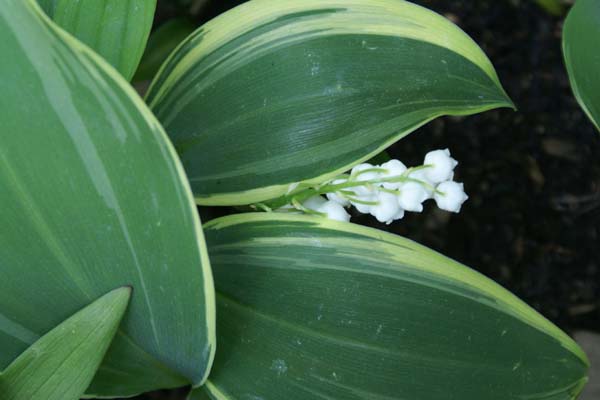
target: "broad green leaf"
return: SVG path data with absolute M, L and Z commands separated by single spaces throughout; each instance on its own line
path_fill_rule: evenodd
M 84 306 L 115 287 L 130 285 L 134 291 L 129 309 L 89 393 L 103 397 L 131 395 L 153 389 L 201 383 L 208 372 L 215 347 L 213 282 L 204 240 L 192 195 L 175 152 L 161 127 L 137 95 L 118 73 L 94 53 L 53 24 L 32 1 L 0 0 L 0 88 L 0 287 L 0 370 L 4 368 L 43 334 Z
M 151 34 L 145 51 L 138 68 L 133 79 L 135 81 L 151 80 L 156 74 L 165 60 L 166 60 L 171 52 L 188 36 L 193 32 L 196 26 L 187 19 L 182 18 L 168 21 Z
M 578 0 L 570 11 L 565 23 L 563 35 L 563 50 L 565 61 L 573 91 L 580 105 L 596 127 L 600 131 L 600 51 L 598 51 L 598 40 L 600 40 L 600 0 Z
M 82 396 L 92 380 L 115 334 L 127 307 L 131 294 L 131 288 L 125 287 L 110 292 L 78 312 L 43 336 L 18 357 L 0 376 L 0 392 L 3 400 L 77 400 Z
M 464 115 L 511 105 L 490 62 L 478 46 L 462 31 L 442 16 L 402 0 L 306 0 L 288 1 L 252 0 L 216 18 L 199 29 L 178 48 L 162 68 L 149 91 L 147 101 L 169 134 L 182 159 L 198 203 L 210 205 L 239 205 L 266 200 L 287 193 L 290 184 L 307 181 L 322 181 L 343 172 L 353 165 L 370 158 L 418 127 L 441 115 Z
M 122 74 L 128 81 L 133 76 L 144 51 L 152 25 L 157 0 L 55 0 L 53 18 L 56 23 L 69 32 L 102 56 Z
M 258 399 L 266 400 L 359 399 L 464 400 L 573 399 L 585 383 L 588 364 L 585 354 L 568 336 L 510 293 L 480 274 L 411 241 L 373 229 L 313 217 L 270 214 L 246 214 L 212 221 L 205 228 L 217 293 L 217 315 L 218 349 L 215 363 L 205 387 L 196 390 L 191 399 L 235 400 Z

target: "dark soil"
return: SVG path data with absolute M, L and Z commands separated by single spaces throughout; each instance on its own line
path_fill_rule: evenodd
M 507 288 L 568 332 L 584 329 L 600 332 L 600 257 L 597 253 L 600 235 L 600 137 L 581 111 L 571 93 L 562 60 L 561 41 L 562 17 L 552 17 L 537 7 L 532 1 L 468 0 L 421 0 L 416 2 L 441 13 L 453 20 L 479 43 L 493 62 L 506 90 L 520 110 L 498 110 L 464 118 L 442 118 L 417 131 L 387 150 L 391 156 L 413 165 L 420 163 L 428 150 L 448 147 L 459 162 L 458 179 L 463 181 L 471 197 L 459 215 L 449 215 L 429 206 L 423 214 L 411 214 L 402 221 L 389 226 L 376 226 L 413 239 L 478 270 Z M 212 0 L 200 11 L 198 22 L 205 21 L 240 2 L 236 1 Z M 179 13 L 177 8 L 163 1 L 159 9 L 159 21 Z M 180 399 L 181 395 L 164 393 L 144 396 L 139 399 Z M 374 226 L 373 218 L 357 217 L 354 221 Z
M 477 41 L 492 60 L 507 91 L 518 107 L 518 111 L 506 110 L 493 111 L 466 118 L 446 118 L 438 120 L 416 132 L 390 149 L 391 156 L 418 162 L 428 149 L 449 147 L 460 162 L 458 173 L 471 197 L 461 213 L 455 216 L 441 215 L 432 206 L 425 215 L 413 215 L 402 223 L 392 225 L 392 230 L 429 246 L 478 270 L 508 288 L 566 331 L 581 329 L 600 330 L 600 257 L 597 253 L 600 234 L 600 138 L 572 96 L 562 59 L 561 42 L 562 18 L 550 17 L 529 0 L 518 3 L 506 1 L 442 1 L 424 0 L 418 2 L 451 18 Z

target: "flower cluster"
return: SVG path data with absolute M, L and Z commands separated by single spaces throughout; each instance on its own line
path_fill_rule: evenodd
M 349 221 L 350 217 L 345 208 L 352 206 L 361 213 L 373 215 L 378 221 L 388 224 L 403 218 L 406 212 L 423 212 L 423 202 L 432 198 L 440 209 L 456 213 L 460 211 L 462 204 L 469 198 L 464 191 L 463 184 L 453 181 L 454 169 L 459 163 L 451 157 L 448 149 L 429 152 L 425 157 L 423 166 L 408 168 L 398 160 L 392 160 L 377 166 L 365 163 L 355 166 L 349 174 L 322 185 L 319 192 L 326 195 L 327 200 L 320 195 L 314 196 L 295 206 L 299 210 L 323 215 L 335 220 Z

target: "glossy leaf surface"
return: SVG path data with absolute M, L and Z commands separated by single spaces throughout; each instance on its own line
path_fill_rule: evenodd
M 594 0 L 577 0 L 570 12 L 565 22 L 563 36 L 563 50 L 565 61 L 573 91 L 579 103 L 594 125 L 600 130 L 600 52 L 598 48 L 598 42 L 600 38 L 600 1 Z
M 97 300 L 71 317 L 43 336 L 16 359 L 0 377 L 0 392 L 3 400 L 77 400 L 82 396 L 92 380 L 115 334 L 128 305 L 131 293 L 131 288 L 122 288 L 113 291 Z
M 101 55 L 127 79 L 131 78 L 136 70 L 145 48 L 152 25 L 157 0 L 56 0 L 53 15 L 55 22 Z
M 198 203 L 242 205 L 273 198 L 286 193 L 290 184 L 302 181 L 321 181 L 345 171 L 354 164 L 368 159 L 410 132 L 437 116 L 471 114 L 511 104 L 502 89 L 492 65 L 480 48 L 461 30 L 443 17 L 423 8 L 401 0 L 307 0 L 274 2 L 267 0 L 252 0 L 216 18 L 199 29 L 178 48 L 162 68 L 149 91 L 147 101 L 172 139 L 182 159 Z
M 113 68 L 53 24 L 32 1 L 0 0 L 0 77 L 0 205 L 0 356 L 0 369 L 4 368 L 44 333 L 101 295 L 119 286 L 132 286 L 135 292 L 122 326 L 90 390 L 91 394 L 106 396 L 130 395 L 153 389 L 201 383 L 208 370 L 214 350 L 214 301 L 212 277 L 203 236 L 191 193 L 181 166 L 163 130 L 138 96 Z
M 265 400 L 368 399 L 460 400 L 572 399 L 586 381 L 587 359 L 578 346 L 565 334 L 514 296 L 487 278 L 443 256 L 403 238 L 355 225 L 302 216 L 279 216 L 275 214 L 246 214 L 215 220 L 205 226 L 217 293 L 217 326 L 219 349 L 207 385 L 193 393 L 191 399 L 261 399 Z

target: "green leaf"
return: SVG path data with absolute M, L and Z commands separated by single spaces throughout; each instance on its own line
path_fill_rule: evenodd
M 559 0 L 535 0 L 538 5 L 542 8 L 548 13 L 555 16 L 560 16 L 564 14 L 565 8 L 564 4 Z
M 14 361 L 0 377 L 0 390 L 3 400 L 77 400 L 82 396 L 92 380 L 115 334 L 127 307 L 131 294 L 131 288 L 125 287 L 110 292 L 75 314 L 39 339 Z
M 133 79 L 135 81 L 151 80 L 156 74 L 165 60 L 166 60 L 171 52 L 188 36 L 193 32 L 196 26 L 187 19 L 182 18 L 171 20 L 162 25 L 154 32 L 150 36 L 145 52 L 142 58 L 138 69 Z
M 503 288 L 474 271 L 411 241 L 373 229 L 306 216 L 285 216 L 264 213 L 234 216 L 212 221 L 205 227 L 217 292 L 217 326 L 219 349 L 207 384 L 192 395 L 191 399 L 261 399 L 265 400 L 370 399 L 469 400 L 572 399 L 585 384 L 588 362 L 584 353 L 568 336 Z
M 441 115 L 466 115 L 512 104 L 502 89 L 492 65 L 480 48 L 463 32 L 445 18 L 423 8 L 401 0 L 308 0 L 288 1 L 252 0 L 216 18 L 199 29 L 178 48 L 162 68 L 150 89 L 147 100 L 174 143 L 182 159 L 198 203 L 209 205 L 242 205 L 277 197 L 287 192 L 290 184 L 307 181 L 322 182 L 373 156 L 420 126 Z
M 152 25 L 157 0 L 94 0 L 90 1 L 70 0 L 55 0 L 56 4 L 54 8 L 53 18 L 57 24 L 86 44 L 103 57 L 121 73 L 128 81 L 133 76 L 144 51 Z
M 600 131 L 600 74 L 600 53 L 598 49 L 598 40 L 600 36 L 600 2 L 596 0 L 578 0 L 569 13 L 564 26 L 563 39 L 563 50 L 565 61 L 573 91 L 579 103 L 594 125 Z
M 179 161 L 161 126 L 127 82 L 98 56 L 53 24 L 32 1 L 0 0 L 0 54 L 9 62 L 0 62 L 0 122 L 0 277 L 0 370 L 4 368 L 44 333 L 99 296 L 118 286 L 132 286 L 135 292 L 122 326 L 88 394 L 102 397 L 127 396 L 154 389 L 201 383 L 208 372 L 215 348 L 213 282 L 203 235 L 191 192 Z
M 37 1 L 40 6 L 44 11 L 51 19 L 54 14 L 54 11 L 58 0 L 37 0 Z

